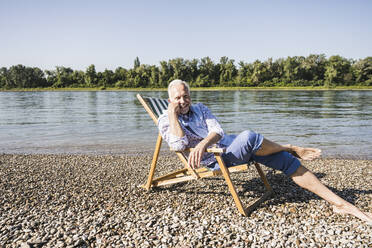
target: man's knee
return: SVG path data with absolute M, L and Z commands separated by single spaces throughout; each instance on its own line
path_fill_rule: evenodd
M 251 151 L 254 151 L 258 149 L 262 142 L 263 136 L 255 132 L 248 130 L 246 130 L 241 133 L 242 137 L 246 142 L 246 143 Z
M 263 136 L 257 133 L 248 130 L 240 133 L 234 140 L 231 145 L 227 147 L 226 151 L 224 154 L 224 159 L 229 162 L 235 164 L 239 164 L 246 163 L 250 161 L 251 157 L 260 147 L 262 143 Z

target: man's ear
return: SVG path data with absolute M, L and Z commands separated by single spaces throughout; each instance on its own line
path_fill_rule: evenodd
M 168 99 L 168 103 L 171 103 L 170 99 L 168 97 L 167 101 Z

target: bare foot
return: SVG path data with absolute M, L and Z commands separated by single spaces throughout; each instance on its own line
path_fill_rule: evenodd
M 342 215 L 349 214 L 350 214 L 362 220 L 367 222 L 368 224 L 372 224 L 372 215 L 371 213 L 363 212 L 353 205 L 350 204 L 350 206 L 344 206 L 338 207 L 333 205 L 333 210 L 334 212 Z
M 320 157 L 321 155 L 321 150 L 316 148 L 307 148 L 295 146 L 291 145 L 291 151 L 292 155 L 304 160 L 313 160 Z

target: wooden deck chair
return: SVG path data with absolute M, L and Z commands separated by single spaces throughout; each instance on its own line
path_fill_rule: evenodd
M 244 207 L 238 195 L 235 187 L 231 179 L 230 174 L 232 172 L 243 171 L 248 169 L 248 164 L 246 164 L 230 167 L 226 167 L 221 157 L 222 153 L 224 153 L 226 149 L 218 148 L 208 148 L 206 152 L 214 153 L 216 159 L 221 169 L 212 171 L 206 168 L 192 169 L 188 164 L 186 156 L 181 152 L 176 151 L 176 153 L 184 165 L 183 169 L 176 170 L 163 176 L 154 179 L 154 175 L 159 154 L 162 143 L 162 138 L 159 132 L 159 134 L 156 143 L 149 174 L 146 183 L 139 186 L 148 190 L 152 187 L 158 187 L 156 186 L 166 185 L 193 180 L 196 180 L 207 177 L 223 175 L 224 178 L 232 195 L 239 212 L 246 217 L 260 204 L 268 198 L 273 192 L 263 171 L 258 163 L 254 163 L 255 167 L 263 182 L 266 189 L 265 194 L 248 207 Z M 158 122 L 158 118 L 163 112 L 167 110 L 168 101 L 164 99 L 151 98 L 147 97 L 143 97 L 139 94 L 136 95 L 138 99 L 157 126 Z M 193 151 L 190 147 L 187 151 Z

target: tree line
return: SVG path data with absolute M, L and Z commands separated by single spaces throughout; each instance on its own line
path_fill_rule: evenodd
M 302 56 L 295 56 L 274 60 L 270 58 L 265 61 L 256 60 L 252 64 L 240 61 L 236 67 L 234 60 L 227 57 L 221 57 L 218 63 L 214 63 L 209 57 L 189 60 L 181 58 L 170 59 L 169 61 L 160 61 L 160 66 L 141 64 L 139 58 L 135 59 L 133 67 L 128 69 L 119 66 L 114 71 L 106 69 L 102 72 L 97 72 L 94 65 L 90 65 L 85 71 L 75 70 L 68 67 L 58 66 L 53 70 L 42 70 L 36 67 L 29 67 L 22 65 L 15 65 L 8 68 L 4 67 L 0 68 L 0 88 L 4 89 L 25 88 L 43 88 L 47 87 L 56 88 L 77 88 L 81 87 L 88 88 L 146 88 L 165 88 L 172 79 L 182 79 L 190 83 L 191 87 L 269 87 L 276 86 L 283 87 L 310 86 L 323 86 L 327 87 L 342 86 L 372 86 L 372 56 L 357 60 L 349 59 L 336 55 L 328 58 L 323 54 L 312 54 L 306 57 Z

